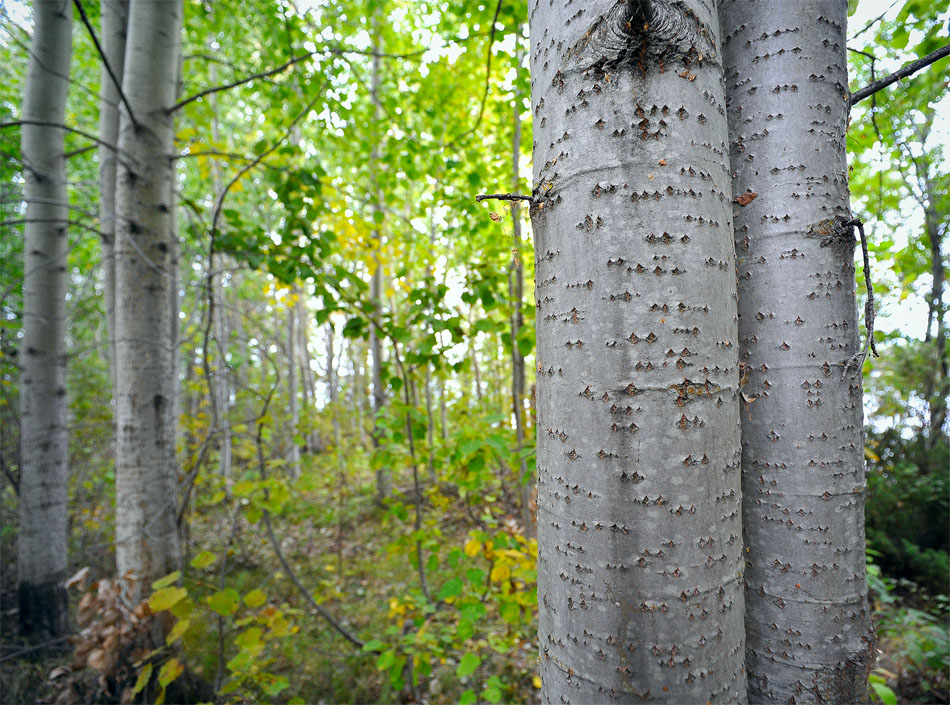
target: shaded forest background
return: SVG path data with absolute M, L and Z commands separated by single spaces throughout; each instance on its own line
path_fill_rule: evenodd
M 174 686 L 208 699 L 215 688 L 233 702 L 536 702 L 536 542 L 532 537 L 534 312 L 530 223 L 521 209 L 474 201 L 480 192 L 531 192 L 527 17 L 524 3 L 433 3 L 404 0 L 318 3 L 186 1 L 181 96 L 197 96 L 211 87 L 241 83 L 183 104 L 176 121 L 177 207 L 181 246 L 179 301 L 179 517 L 185 540 L 182 573 L 154 586 L 153 609 L 169 609 L 178 620 L 165 650 L 125 661 L 107 656 L 104 632 L 112 619 L 129 619 L 108 587 L 115 574 L 113 424 L 97 217 L 99 56 L 85 28 L 77 21 L 66 123 L 70 201 L 69 297 L 70 568 L 78 576 L 70 592 L 81 635 L 71 653 L 32 652 L 15 638 L 20 343 L 23 214 L 19 127 L 0 131 L 0 534 L 3 643 L 0 665 L 5 702 L 115 700 L 134 688 L 150 701 Z M 950 192 L 945 152 L 950 130 L 945 62 L 854 107 L 848 139 L 854 209 L 868 225 L 881 357 L 865 362 L 869 575 L 882 654 L 871 685 L 883 702 L 950 702 L 950 605 L 947 296 L 943 293 Z M 948 3 L 917 0 L 880 4 L 861 1 L 850 33 L 852 90 L 948 42 Z M 28 6 L 12 2 L 0 10 L 0 123 L 15 122 L 20 113 L 31 34 Z M 520 364 L 528 382 L 518 394 L 525 432 L 519 435 L 512 402 Z M 362 643 L 354 647 L 319 615 L 326 610 Z M 377 371 L 370 348 L 375 335 L 384 351 Z

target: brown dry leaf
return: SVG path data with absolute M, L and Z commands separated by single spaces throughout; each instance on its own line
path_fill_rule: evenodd
M 91 651 L 87 659 L 87 665 L 102 673 L 107 672 L 109 664 L 109 659 L 104 649 L 100 648 L 97 648 Z
M 57 666 L 51 670 L 48 676 L 48 680 L 54 680 L 64 675 L 71 673 L 73 670 L 66 666 Z
M 501 220 L 501 216 L 497 213 L 495 212 L 491 212 L 490 215 L 491 220 L 497 222 Z
M 744 207 L 750 203 L 756 198 L 757 198 L 758 194 L 747 190 L 746 193 L 736 197 L 735 202 Z
M 665 166 L 667 163 L 665 159 L 661 159 L 658 161 L 658 165 L 663 166 Z

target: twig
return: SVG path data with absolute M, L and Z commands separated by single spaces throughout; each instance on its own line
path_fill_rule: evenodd
M 120 98 L 127 110 L 134 126 L 138 126 L 138 122 L 135 117 L 131 106 L 124 93 L 120 82 L 113 70 L 84 9 L 81 0 L 73 0 L 82 21 L 86 27 L 101 59 L 118 92 Z
M 852 106 L 886 87 L 917 72 L 950 54 L 950 43 L 920 59 L 907 63 L 897 71 L 868 85 L 852 94 L 850 104 Z
M 477 131 L 481 124 L 484 114 L 490 87 L 490 82 L 492 58 L 492 52 L 496 31 L 497 21 L 503 4 L 503 0 L 498 0 L 495 11 L 490 30 L 488 46 L 486 54 L 486 69 L 485 84 L 478 115 L 474 125 L 468 130 L 450 140 L 447 146 L 455 144 L 465 137 Z
M 515 202 L 520 201 L 526 201 L 530 202 L 534 201 L 533 196 L 521 194 L 503 193 L 498 194 L 480 194 L 475 197 L 476 202 L 481 202 L 487 200 L 498 200 Z
M 72 636 L 64 636 L 21 649 L 13 653 L 0 658 L 0 663 L 15 659 L 25 654 L 46 648 L 69 640 Z
M 258 79 L 265 78 L 282 72 L 291 66 L 307 59 L 317 53 L 315 50 L 293 58 L 281 65 L 272 69 L 250 75 L 236 81 L 223 85 L 210 88 L 179 101 L 167 110 L 168 113 L 172 113 L 194 101 L 209 95 L 236 87 Z
M 864 310 L 865 316 L 866 338 L 865 343 L 861 351 L 850 358 L 845 367 L 842 378 L 846 375 L 849 370 L 855 369 L 855 376 L 861 368 L 870 351 L 873 357 L 879 357 L 874 340 L 874 326 L 876 314 L 874 303 L 873 283 L 871 279 L 869 251 L 863 223 L 859 217 L 841 223 L 841 228 L 848 228 L 857 227 L 860 236 L 864 266 L 864 277 L 867 295 Z

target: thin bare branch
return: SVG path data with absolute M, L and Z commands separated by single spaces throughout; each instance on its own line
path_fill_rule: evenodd
M 131 106 L 123 91 L 121 83 L 113 70 L 83 7 L 81 0 L 73 0 L 82 21 L 85 26 L 106 69 L 116 88 L 122 102 L 126 107 L 133 125 L 139 126 Z
M 906 64 L 897 71 L 862 88 L 851 95 L 851 106 L 898 81 L 914 74 L 950 54 L 950 43 L 926 56 Z

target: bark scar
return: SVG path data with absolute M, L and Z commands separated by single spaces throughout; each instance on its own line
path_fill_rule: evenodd
M 645 74 L 648 63 L 667 63 L 678 58 L 688 66 L 692 60 L 718 62 L 713 30 L 680 0 L 617 0 L 605 13 L 594 22 L 582 36 L 565 54 L 560 72 L 596 70 L 603 73 L 622 66 L 637 66 Z

